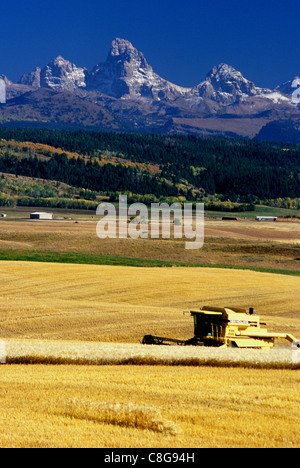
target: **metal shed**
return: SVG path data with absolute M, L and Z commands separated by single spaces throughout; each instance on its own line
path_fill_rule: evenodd
M 257 216 L 256 219 L 258 221 L 276 221 L 277 219 L 277 217 L 265 216 Z
M 41 220 L 51 220 L 53 219 L 53 215 L 52 213 L 40 212 L 35 212 L 30 214 L 30 219 Z

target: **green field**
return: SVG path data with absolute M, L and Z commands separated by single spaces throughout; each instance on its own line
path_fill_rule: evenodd
M 255 211 L 243 212 L 242 213 L 236 212 L 231 212 L 229 213 L 218 211 L 205 210 L 205 214 L 212 216 L 233 216 L 252 219 L 256 218 L 258 216 L 284 217 L 300 217 L 300 210 L 295 210 L 283 208 L 264 206 L 260 205 L 256 205 Z
M 43 251 L 34 251 L 6 250 L 0 249 L 0 257 L 1 261 L 19 261 L 36 262 L 77 264 L 96 265 L 110 265 L 123 266 L 146 267 L 187 267 L 194 268 L 198 267 L 234 269 L 273 273 L 296 276 L 300 276 L 300 271 L 294 271 L 246 266 L 220 264 L 190 263 L 155 260 L 151 260 L 140 258 L 136 258 L 113 256 L 106 256 L 75 253 L 66 253 Z

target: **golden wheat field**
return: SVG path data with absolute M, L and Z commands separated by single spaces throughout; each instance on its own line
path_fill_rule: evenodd
M 295 448 L 300 446 L 299 425 L 299 373 L 292 370 L 266 370 L 237 368 L 146 366 L 79 366 L 12 365 L 0 367 L 1 397 L 0 428 L 0 447 L 68 447 L 140 448 L 257 447 L 280 447 Z
M 18 262 L 0 262 L 0 338 L 6 342 L 7 364 L 0 366 L 0 447 L 284 447 L 299 447 L 300 393 L 300 366 L 292 363 L 292 352 L 288 344 L 281 343 L 271 351 L 143 346 L 139 341 L 148 333 L 184 339 L 193 336 L 193 324 L 189 315 L 182 313 L 205 305 L 251 307 L 268 323 L 268 329 L 288 332 L 300 338 L 299 300 L 300 296 L 299 277 L 258 272 L 212 268 L 146 268 Z
M 193 325 L 191 317 L 182 313 L 206 305 L 219 306 L 254 307 L 256 313 L 266 320 L 270 330 L 285 331 L 297 335 L 300 331 L 299 301 L 300 297 L 299 277 L 247 271 L 212 268 L 148 268 L 17 262 L 0 262 L 0 326 L 2 339 L 12 338 L 133 343 L 138 343 L 146 333 L 185 339 L 193 336 Z

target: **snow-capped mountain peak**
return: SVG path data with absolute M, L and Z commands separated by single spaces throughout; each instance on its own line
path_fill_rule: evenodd
M 208 80 L 215 83 L 224 83 L 233 81 L 237 81 L 248 82 L 243 76 L 240 72 L 230 65 L 223 63 L 222 63 L 217 66 L 214 66 L 210 72 L 208 74 L 206 78 Z
M 85 88 L 86 86 L 85 80 L 86 76 L 86 69 L 78 67 L 69 61 L 64 59 L 62 56 L 58 56 L 53 60 L 44 68 L 41 71 L 41 87 L 49 87 L 53 89 L 61 89 L 71 91 L 73 91 L 77 88 Z
M 96 65 L 91 73 L 89 83 L 89 88 L 117 98 L 127 99 L 130 98 L 144 98 L 160 100 L 161 99 L 173 99 L 187 92 L 185 88 L 175 85 L 162 78 L 154 72 L 152 67 L 149 65 L 142 52 L 138 51 L 130 42 L 124 39 L 116 38 L 113 42 L 108 56 L 106 62 Z
M 73 91 L 78 88 L 85 88 L 86 86 L 85 79 L 86 81 L 87 70 L 76 66 L 69 61 L 65 59 L 60 55 L 51 61 L 42 69 L 37 67 L 34 72 L 29 73 L 22 76 L 19 81 L 20 84 L 24 84 L 36 87 L 44 87 L 56 90 L 62 90 Z
M 230 65 L 223 63 L 213 67 L 206 77 L 205 81 L 194 88 L 194 94 L 217 102 L 222 105 L 230 105 L 238 103 L 242 100 L 250 96 L 254 96 L 262 94 L 262 92 L 267 91 L 256 87 L 254 83 L 248 80 L 238 71 Z

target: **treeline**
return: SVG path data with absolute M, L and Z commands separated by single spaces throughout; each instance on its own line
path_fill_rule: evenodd
M 99 202 L 94 202 L 82 199 L 71 199 L 58 197 L 52 198 L 38 198 L 22 197 L 22 196 L 10 200 L 11 205 L 1 205 L 1 197 L 0 195 L 0 206 L 10 206 L 12 207 L 19 206 L 42 207 L 49 208 L 76 209 L 85 210 L 96 210 Z
M 96 210 L 99 202 L 94 202 L 82 199 L 69 199 L 57 197 L 53 198 L 37 198 L 22 196 L 13 197 L 6 194 L 0 193 L 0 207 L 6 207 L 15 208 L 16 206 L 31 207 L 59 208 L 66 209 Z
M 212 211 L 228 212 L 241 213 L 251 211 L 251 212 L 256 210 L 256 206 L 252 203 L 248 204 L 243 203 L 243 204 L 221 203 L 216 203 L 208 202 L 210 203 L 205 203 L 205 210 Z
M 185 193 L 179 188 L 183 184 L 191 189 L 187 194 L 187 199 L 193 199 L 194 194 L 192 187 L 203 190 L 208 194 L 220 194 L 234 202 L 242 198 L 244 202 L 249 203 L 262 199 L 276 199 L 284 197 L 300 198 L 300 147 L 296 145 L 213 137 L 202 137 L 190 135 L 155 135 L 93 132 L 83 131 L 65 131 L 38 129 L 1 128 L 0 137 L 7 140 L 26 141 L 45 144 L 67 151 L 88 155 L 90 160 L 86 164 L 79 160 L 71 160 L 55 157 L 47 164 L 39 165 L 30 159 L 12 163 L 17 171 L 31 171 L 31 177 L 54 178 L 72 185 L 99 191 L 132 191 L 143 194 L 153 194 L 157 196 L 179 196 Z M 107 151 L 124 156 L 133 161 L 158 165 L 161 171 L 158 176 L 144 175 L 131 168 L 110 165 L 100 166 L 93 162 L 93 158 Z

